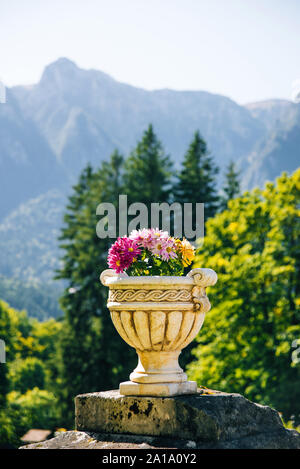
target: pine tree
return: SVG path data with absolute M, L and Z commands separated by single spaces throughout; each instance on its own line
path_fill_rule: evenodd
M 61 300 L 61 306 L 65 313 L 65 322 L 60 345 L 61 366 L 59 371 L 61 384 L 60 397 L 64 404 L 64 412 L 69 425 L 73 421 L 74 407 L 73 398 L 80 393 L 116 388 L 121 380 L 127 379 L 130 372 L 136 364 L 136 355 L 120 337 L 113 325 L 106 305 L 107 299 L 107 289 L 100 284 L 99 275 L 103 270 L 108 268 L 106 259 L 108 250 L 114 240 L 109 238 L 99 239 L 96 233 L 96 227 L 98 220 L 95 210 L 100 202 L 110 202 L 116 204 L 121 187 L 121 178 L 120 173 L 123 159 L 119 153 L 115 152 L 112 156 L 110 161 L 103 163 L 98 171 L 94 171 L 89 165 L 81 173 L 78 183 L 73 189 L 64 219 L 65 224 L 60 238 L 62 247 L 65 252 L 62 261 L 62 267 L 58 273 L 57 278 L 65 279 L 67 284 Z
M 166 155 L 160 142 L 154 132 L 151 123 L 148 128 L 144 133 L 142 139 L 138 142 L 136 147 L 129 156 L 125 164 L 124 182 L 125 186 L 125 193 L 128 194 L 128 200 L 130 203 L 137 202 L 142 202 L 149 208 L 151 203 L 158 202 L 164 202 L 169 199 L 170 191 L 170 181 L 172 164 L 168 155 Z
M 224 195 L 221 199 L 220 204 L 220 211 L 225 210 L 228 204 L 228 201 L 236 197 L 240 194 L 240 190 L 239 171 L 237 171 L 235 167 L 235 163 L 231 161 L 228 166 L 225 175 L 225 184 L 223 188 Z
M 177 202 L 182 203 L 204 203 L 205 213 L 205 219 L 212 217 L 216 213 L 218 200 L 216 185 L 216 176 L 219 170 L 214 163 L 212 158 L 209 154 L 206 143 L 198 131 L 196 131 L 187 151 L 185 155 L 181 170 L 177 175 L 177 181 L 174 186 L 174 197 Z
M 100 172 L 101 171 L 102 179 L 106 181 L 107 185 L 106 189 L 110 198 L 116 196 L 122 192 L 123 184 L 123 173 L 122 173 L 124 162 L 124 158 L 117 149 L 112 153 L 109 162 L 103 161 Z

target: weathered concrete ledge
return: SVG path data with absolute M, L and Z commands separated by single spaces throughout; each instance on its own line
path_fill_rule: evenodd
M 201 449 L 205 448 L 252 449 L 300 449 L 300 433 L 285 429 L 277 411 L 267 406 L 263 406 L 252 402 L 238 394 L 231 394 L 200 388 L 196 394 L 161 398 L 157 397 L 127 396 L 120 395 L 118 391 L 111 391 L 78 395 L 75 400 L 75 421 L 77 431 L 67 432 L 53 439 L 37 445 L 28 445 L 24 448 L 96 448 L 188 448 Z
M 111 391 L 79 395 L 75 400 L 75 422 L 76 430 L 103 433 L 144 435 L 174 438 L 198 442 L 200 446 L 204 443 L 211 445 L 249 438 L 260 435 L 258 439 L 265 440 L 267 445 L 274 445 L 276 440 L 284 447 L 300 447 L 300 434 L 285 429 L 277 411 L 267 406 L 263 406 L 252 402 L 238 394 L 232 394 L 199 388 L 197 394 L 170 397 L 164 398 L 120 395 L 118 391 Z M 270 443 L 273 437 L 274 443 Z

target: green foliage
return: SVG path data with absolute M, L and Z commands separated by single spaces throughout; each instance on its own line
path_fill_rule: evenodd
M 164 260 L 154 255 L 147 249 L 145 249 L 140 260 L 135 261 L 130 267 L 127 271 L 127 274 L 131 276 L 143 276 L 147 275 L 151 276 L 156 275 L 179 276 L 183 275 L 184 269 L 183 263 L 180 254 L 175 259 L 171 258 L 167 261 Z
M 172 164 L 170 158 L 165 153 L 160 142 L 154 132 L 151 124 L 144 133 L 142 139 L 138 142 L 136 147 L 129 156 L 125 162 L 124 179 L 124 193 L 128 195 L 128 199 L 129 203 L 140 202 L 144 203 L 149 208 L 150 204 L 156 202 L 164 202 L 169 199 L 171 188 L 171 173 Z
M 20 392 L 22 394 L 33 387 L 37 387 L 44 390 L 45 380 L 45 368 L 42 361 L 35 357 L 28 357 L 24 359 L 18 359 L 11 363 L 9 369 L 9 378 L 10 386 L 12 390 Z
M 35 338 L 38 345 L 35 350 L 34 356 L 40 359 L 45 363 L 48 363 L 56 352 L 56 347 L 57 341 L 62 329 L 63 325 L 61 321 L 60 322 L 54 319 L 50 319 L 47 321 L 40 322 L 36 319 L 32 319 L 30 323 L 32 336 Z
M 16 331 L 11 317 L 12 311 L 5 302 L 0 300 L 0 339 L 4 340 L 5 342 L 6 362 L 13 356 L 14 352 L 14 338 Z M 5 363 L 0 363 L 0 408 L 5 405 L 5 397 L 9 389 L 8 372 L 7 362 Z
M 23 394 L 14 390 L 7 395 L 7 404 L 5 409 L 0 411 L 0 448 L 18 448 L 22 443 L 20 439 L 22 435 L 26 433 L 31 428 L 39 428 L 52 430 L 57 427 L 61 420 L 59 409 L 59 403 L 56 397 L 51 392 L 34 387 Z
M 12 308 L 4 301 L 0 300 L 0 338 L 5 341 L 6 355 L 6 360 L 8 361 L 14 358 L 16 353 L 18 349 L 18 340 L 21 336 L 20 325 L 21 321 L 22 313 L 18 312 Z M 26 323 L 23 329 L 27 329 L 27 325 Z
M 221 210 L 226 210 L 228 206 L 228 202 L 236 197 L 240 194 L 240 190 L 239 173 L 240 172 L 236 171 L 234 162 L 231 161 L 228 166 L 225 175 L 225 181 L 223 189 L 224 195 L 225 196 L 221 197 L 219 209 Z
M 20 425 L 18 421 L 19 413 L 15 411 L 8 411 L 7 406 L 4 410 L 0 408 L 0 449 L 10 449 L 17 448 L 20 444 L 20 437 L 23 433 L 22 432 L 23 428 L 22 427 L 18 437 L 16 427 Z M 25 431 L 27 427 L 25 425 L 24 429 Z
M 277 181 L 277 185 L 267 183 L 265 190 L 255 190 L 229 202 L 227 210 L 208 221 L 204 246 L 198 256 L 195 265 L 213 268 L 218 274 L 218 282 L 209 292 L 213 308 L 207 316 L 204 326 L 197 339 L 199 344 L 194 353 L 195 359 L 188 367 L 189 377 L 197 380 L 199 384 L 232 392 L 238 392 L 255 401 L 265 404 L 270 404 L 283 413 L 284 418 L 288 419 L 292 414 L 300 415 L 300 371 L 299 362 L 292 360 L 293 342 L 300 337 L 300 316 L 299 267 L 300 263 L 299 240 L 300 229 L 299 218 L 300 170 L 289 177 L 284 173 Z
M 300 434 L 300 425 L 295 425 L 295 422 L 292 420 L 291 420 L 287 422 L 283 421 L 284 426 L 288 429 L 293 430 L 295 430 L 299 432 Z
M 181 203 L 205 203 L 205 219 L 214 216 L 217 210 L 218 204 L 218 197 L 216 191 L 216 177 L 218 170 L 214 163 L 212 158 L 209 154 L 206 143 L 203 139 L 198 131 L 196 131 L 193 139 L 184 157 L 181 170 L 177 175 L 177 182 L 174 187 L 175 199 Z
M 1 394 L 0 409 L 0 447 L 17 447 L 21 444 L 20 437 L 32 427 L 53 429 L 55 425 L 60 424 L 62 417 L 56 390 L 58 385 L 57 372 L 57 345 L 58 337 L 61 332 L 62 324 L 52 319 L 41 324 L 35 319 L 29 319 L 25 311 L 17 311 L 6 303 L 0 300 L 0 336 L 6 343 L 6 364 L 0 364 L 0 390 Z M 38 389 L 43 387 L 48 389 Z
M 58 404 L 57 399 L 54 394 L 46 390 L 39 389 L 37 386 L 32 389 L 28 389 L 24 394 L 14 391 L 10 392 L 7 397 L 9 407 L 12 411 L 19 412 L 21 417 L 18 421 L 18 425 L 31 428 L 41 428 L 50 429 L 57 425 L 59 419 Z

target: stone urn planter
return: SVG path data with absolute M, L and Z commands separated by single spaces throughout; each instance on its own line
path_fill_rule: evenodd
M 206 313 L 210 308 L 210 303 L 206 294 L 205 288 L 215 284 L 217 280 L 217 275 L 213 270 L 205 268 L 195 268 L 185 276 L 129 276 L 125 273 L 116 274 L 114 270 L 107 269 L 100 275 L 100 282 L 109 288 L 108 306 L 113 323 L 121 337 L 132 347 L 136 349 L 139 358 L 137 367 L 130 375 L 130 381 L 120 383 L 120 394 L 127 395 L 170 396 L 182 394 L 192 394 L 197 392 L 197 382 L 187 380 L 187 376 L 179 366 L 178 359 L 181 350 L 193 340 L 202 326 Z

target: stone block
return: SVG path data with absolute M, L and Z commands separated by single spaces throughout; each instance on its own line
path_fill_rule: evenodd
M 196 394 L 167 397 L 130 396 L 120 395 L 118 391 L 111 391 L 78 395 L 75 400 L 76 431 L 63 432 L 58 436 L 44 442 L 23 446 L 22 449 L 158 449 L 174 448 L 195 450 L 196 449 L 300 449 L 300 435 L 297 431 L 285 429 L 278 412 L 272 408 L 254 403 L 238 394 L 231 394 L 200 388 Z
M 215 442 L 237 440 L 251 436 L 289 432 L 284 427 L 277 411 L 267 406 L 259 405 L 248 400 L 241 395 L 203 389 L 198 389 L 197 394 L 168 397 L 124 396 L 117 391 L 110 391 L 78 395 L 75 400 L 75 414 L 76 430 L 83 431 L 105 433 L 144 435 L 169 437 L 211 443 Z M 296 432 L 298 436 L 298 443 L 300 446 L 300 435 Z

